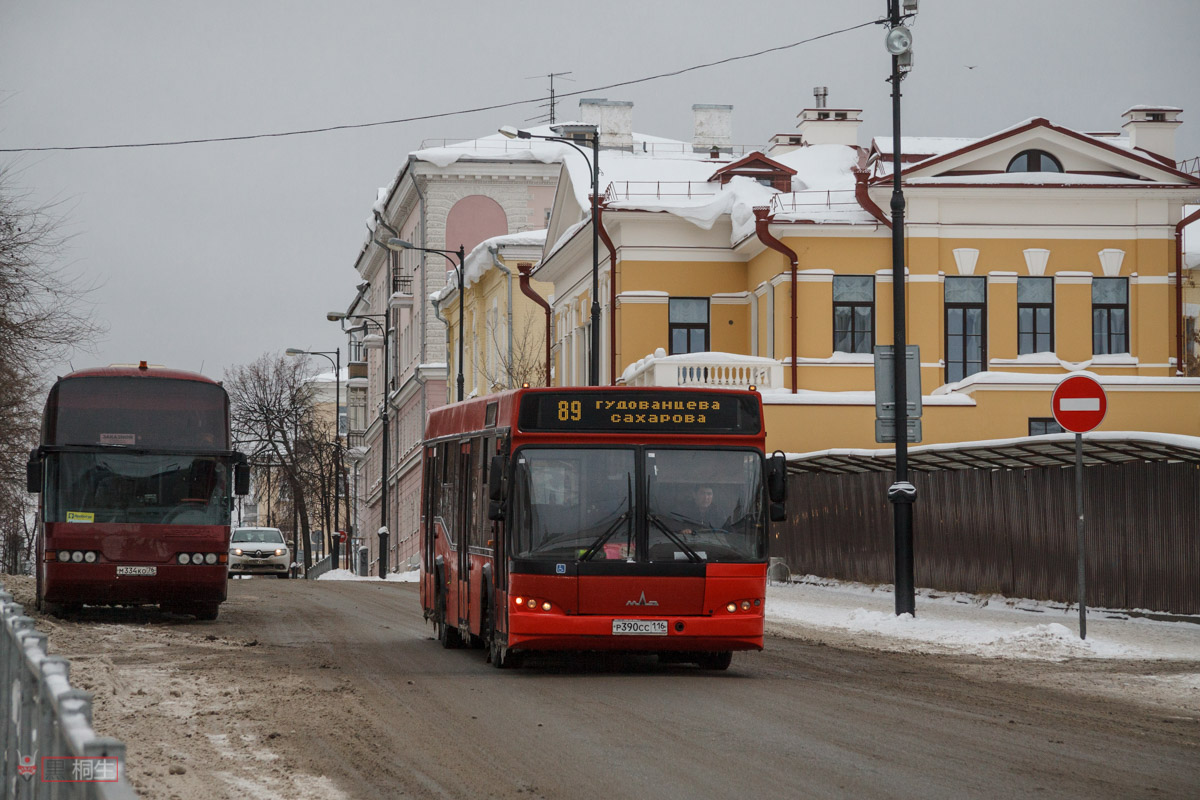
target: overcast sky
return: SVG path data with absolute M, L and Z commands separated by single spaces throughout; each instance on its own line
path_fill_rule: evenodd
M 812 103 L 812 86 L 829 86 L 829 105 L 864 108 L 859 144 L 891 133 L 888 57 L 878 25 L 754 58 L 617 89 L 592 89 L 799 41 L 884 16 L 886 0 L 719 2 L 712 0 L 606 2 L 345 0 L 334 2 L 80 2 L 9 0 L 0 4 L 0 149 L 134 143 L 261 134 L 415 117 L 546 96 L 548 72 L 572 72 L 555 89 L 634 102 L 634 129 L 654 135 L 690 140 L 692 103 L 733 104 L 735 143 L 756 144 L 794 128 L 796 112 Z M 0 155 L 37 203 L 60 202 L 71 268 L 96 283 L 94 315 L 110 329 L 105 338 L 71 358 L 75 368 L 142 359 L 220 377 L 224 369 L 288 347 L 331 350 L 344 340 L 324 312 L 347 307 L 358 279 L 353 269 L 377 187 L 388 185 L 411 150 L 427 139 L 472 139 L 541 114 L 534 102 L 499 110 L 331 133 L 183 146 Z M 1129 105 L 1149 103 L 1183 107 L 1176 158 L 1200 156 L 1200 56 L 1194 42 L 1200 27 L 1200 0 L 923 0 L 914 29 L 915 71 L 904 81 L 904 134 L 980 137 L 1036 115 L 1082 131 L 1117 130 Z M 559 121 L 576 117 L 578 97 L 567 97 L 558 108 Z

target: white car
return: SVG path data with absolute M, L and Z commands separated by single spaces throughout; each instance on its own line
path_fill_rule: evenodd
M 255 528 L 236 528 L 232 534 L 229 553 L 229 575 L 275 574 L 280 578 L 288 578 L 291 555 L 285 539 L 281 531 L 276 528 Z

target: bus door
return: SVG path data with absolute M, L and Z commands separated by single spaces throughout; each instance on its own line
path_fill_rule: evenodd
M 461 443 L 458 456 L 459 493 L 455 501 L 458 505 L 455 516 L 460 522 L 457 538 L 458 543 L 457 556 L 457 566 L 454 590 L 457 598 L 457 622 L 459 626 L 468 625 L 470 590 L 470 548 L 473 538 L 471 534 L 474 523 L 475 496 L 478 491 L 478 470 L 472 470 L 474 458 L 478 458 L 477 453 L 473 459 L 474 440 L 468 440 Z

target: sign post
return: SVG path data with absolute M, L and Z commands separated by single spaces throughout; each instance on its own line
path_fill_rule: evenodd
M 1096 428 L 1103 421 L 1107 408 L 1106 394 L 1100 384 L 1092 376 L 1077 374 L 1068 377 L 1058 384 L 1052 396 L 1052 414 L 1062 429 L 1075 433 L 1077 537 L 1077 580 L 1080 638 L 1086 640 L 1085 557 L 1083 486 L 1083 463 L 1082 434 Z

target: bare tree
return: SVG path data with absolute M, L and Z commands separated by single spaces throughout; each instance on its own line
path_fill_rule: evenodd
M 323 520 L 322 528 L 328 544 L 332 511 L 332 488 L 337 466 L 333 455 L 333 423 L 318 415 L 306 363 L 274 354 L 265 354 L 249 365 L 233 367 L 225 371 L 224 385 L 230 396 L 234 438 L 253 453 L 251 460 L 256 487 L 262 487 L 268 479 L 265 470 L 271 470 L 269 480 L 278 482 L 271 498 L 283 514 L 293 513 L 299 524 L 299 535 L 306 544 L 310 541 L 311 519 Z M 311 548 L 305 546 L 305 568 L 312 566 Z
M 32 206 L 29 193 L 16 188 L 10 166 L 0 166 L 0 565 L 9 570 L 17 569 L 29 556 L 32 541 L 31 504 L 24 490 L 24 466 L 29 449 L 37 445 L 38 411 L 46 386 L 42 376 L 51 365 L 62 360 L 75 348 L 88 347 L 101 332 L 85 300 L 92 288 L 71 276 L 63 260 L 66 242 L 53 206 Z
M 491 345 L 476 354 L 476 366 L 493 392 L 510 388 L 519 388 L 526 384 L 532 387 L 545 386 L 545 326 L 539 324 L 533 315 L 525 315 L 524 323 L 514 326 L 511 357 L 508 348 L 509 343 L 506 328 L 500 324 L 499 315 L 489 314 L 484 334 Z

